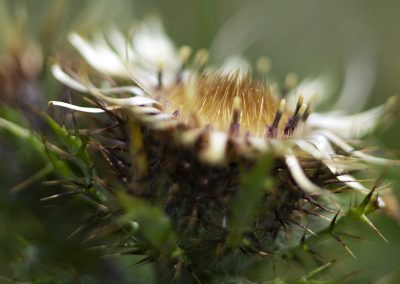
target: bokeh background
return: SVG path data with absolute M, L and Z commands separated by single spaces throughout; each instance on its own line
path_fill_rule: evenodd
M 178 45 L 188 44 L 195 49 L 204 47 L 210 49 L 212 62 L 221 63 L 227 55 L 242 54 L 252 62 L 266 54 L 272 61 L 272 75 L 282 81 L 289 72 L 295 72 L 301 78 L 325 75 L 331 80 L 335 94 L 358 94 L 356 101 L 345 95 L 340 102 L 341 109 L 356 112 L 385 102 L 387 98 L 400 92 L 400 2 L 395 0 L 376 1 L 372 0 L 333 1 L 325 0 L 273 0 L 269 1 L 241 0 L 152 0 L 142 1 L 72 0 L 68 1 L 36 0 L 23 1 L 9 0 L 0 0 L 2 11 L 0 34 L 0 55 L 4 56 L 8 49 L 4 47 L 5 38 L 14 38 L 4 21 L 6 13 L 12 19 L 26 18 L 26 22 L 18 31 L 43 49 L 45 74 L 47 62 L 56 56 L 59 49 L 67 47 L 66 32 L 75 29 L 87 33 L 113 25 L 126 28 L 149 15 L 157 15 L 161 17 L 168 33 Z M 47 196 L 53 188 L 36 182 L 19 193 L 12 193 L 8 190 L 39 170 L 41 166 L 37 157 L 24 143 L 4 132 L 0 133 L 0 283 L 21 283 L 11 281 L 15 279 L 30 279 L 31 283 L 153 283 L 152 266 L 133 267 L 134 261 L 128 257 L 101 257 L 96 250 L 90 251 L 78 240 L 65 238 L 79 225 L 78 219 L 91 209 L 77 201 L 64 200 L 53 202 L 41 202 L 40 198 Z M 400 283 L 400 226 L 395 220 L 378 213 L 372 218 L 390 243 L 385 243 L 361 225 L 353 230 L 364 239 L 350 240 L 349 244 L 357 254 L 357 260 L 339 259 L 337 267 L 331 272 L 347 276 L 345 283 Z M 391 150 L 392 154 L 399 159 L 400 121 L 398 114 L 392 124 L 370 137 L 373 143 Z M 43 93 L 32 101 L 47 112 L 47 101 L 56 97 L 50 77 L 46 76 L 41 86 Z M 393 184 L 395 196 L 400 197 L 400 178 L 399 169 L 391 169 L 386 172 L 386 177 Z M 10 114 L 3 105 L 0 113 L 19 119 L 17 114 Z

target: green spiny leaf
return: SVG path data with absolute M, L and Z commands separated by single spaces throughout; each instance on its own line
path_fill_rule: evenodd
M 143 200 L 126 194 L 119 194 L 119 200 L 125 213 L 120 220 L 124 223 L 129 223 L 133 221 L 139 223 L 139 231 L 148 243 L 161 254 L 173 257 L 181 255 L 182 251 L 177 245 L 177 238 L 174 232 L 173 232 L 169 218 L 159 208 L 155 207 Z
M 271 157 L 268 155 L 264 155 L 255 166 L 248 171 L 242 170 L 240 188 L 237 193 L 233 202 L 231 215 L 228 221 L 228 229 L 229 233 L 227 241 L 229 247 L 235 247 L 240 246 L 243 242 L 243 235 L 254 221 L 261 208 L 261 202 L 262 198 L 271 186 L 271 181 L 268 177 L 268 172 L 270 171 L 271 163 Z

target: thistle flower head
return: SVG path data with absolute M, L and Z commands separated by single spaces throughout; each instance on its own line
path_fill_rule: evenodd
M 75 33 L 70 35 L 70 41 L 89 65 L 107 78 L 113 78 L 111 85 L 106 79 L 100 88 L 91 83 L 89 73 L 82 77 L 57 65 L 53 66 L 53 73 L 56 78 L 71 88 L 90 95 L 100 102 L 101 107 L 85 107 L 59 102 L 50 102 L 54 105 L 88 113 L 112 113 L 121 108 L 140 126 L 139 131 L 127 131 L 139 135 L 143 141 L 139 143 L 136 136 L 129 139 L 135 146 L 134 164 L 140 161 L 145 170 L 136 177 L 136 181 L 149 179 L 151 190 L 144 190 L 145 184 L 139 183 L 136 194 L 163 204 L 165 211 L 179 231 L 189 231 L 189 237 L 202 240 L 215 238 L 224 243 L 235 238 L 226 237 L 227 232 L 239 230 L 239 234 L 251 233 L 252 245 L 259 248 L 266 244 L 261 240 L 274 238 L 290 223 L 309 230 L 300 221 L 298 211 L 320 216 L 319 211 L 336 212 L 340 209 L 335 203 L 325 206 L 318 203 L 317 198 L 330 192 L 352 190 L 368 193 L 369 189 L 351 174 L 371 164 L 398 165 L 398 161 L 376 157 L 354 147 L 351 142 L 371 133 L 396 103 L 394 97 L 385 105 L 354 115 L 316 112 L 317 96 L 324 97 L 323 81 L 319 79 L 297 83 L 297 76 L 289 75 L 284 86 L 281 90 L 267 83 L 265 76 L 271 62 L 264 58 L 260 59 L 257 65 L 259 76 L 251 75 L 250 63 L 238 57 L 229 58 L 220 68 L 208 64 L 209 53 L 202 49 L 192 54 L 191 48 L 184 46 L 177 49 L 164 31 L 159 21 L 151 19 L 139 25 L 131 38 L 127 39 L 115 29 L 88 40 Z M 236 217 L 232 207 L 238 207 L 243 198 L 250 200 L 249 207 L 261 202 L 259 213 L 249 215 L 248 220 L 252 225 L 232 227 Z M 240 167 L 257 169 L 260 160 L 264 177 L 271 175 L 274 183 L 268 186 L 257 184 L 255 193 L 251 191 L 252 178 L 240 178 Z M 265 153 L 270 157 L 270 165 L 262 164 Z M 144 161 L 138 153 L 145 153 Z
M 391 161 L 373 157 L 356 150 L 345 141 L 349 139 L 357 139 L 374 130 L 384 115 L 390 112 L 395 104 L 394 97 L 387 104 L 362 113 L 351 115 L 338 115 L 331 113 L 313 113 L 317 96 L 324 95 L 316 92 L 327 91 L 314 88 L 308 89 L 301 83 L 295 88 L 296 81 L 289 73 L 285 87 L 294 89 L 283 99 L 281 93 L 266 83 L 265 79 L 253 79 L 250 73 L 250 66 L 245 60 L 235 57 L 230 59 L 220 68 L 207 66 L 208 54 L 207 50 L 200 50 L 191 57 L 191 50 L 187 45 L 177 50 L 165 32 L 161 24 L 157 19 L 152 18 L 138 27 L 129 43 L 118 30 L 112 30 L 104 35 L 97 35 L 93 41 L 89 41 L 74 33 L 70 35 L 70 41 L 92 67 L 104 74 L 112 76 L 118 79 L 132 81 L 134 85 L 120 86 L 108 89 L 97 89 L 87 81 L 74 78 L 57 66 L 53 66 L 53 73 L 61 81 L 78 91 L 91 93 L 104 101 L 111 107 L 115 106 L 127 108 L 133 111 L 138 119 L 157 129 L 167 129 L 180 126 L 180 135 L 178 143 L 195 143 L 205 132 L 208 141 L 201 150 L 204 160 L 215 163 L 226 161 L 229 145 L 235 145 L 239 155 L 246 155 L 246 151 L 274 151 L 287 158 L 290 171 L 294 170 L 293 176 L 306 190 L 311 189 L 300 168 L 292 165 L 298 164 L 294 152 L 300 152 L 320 161 L 327 166 L 336 174 L 341 172 L 340 166 L 331 160 L 339 156 L 344 159 L 355 157 L 362 161 L 384 164 L 398 163 Z M 113 93 L 130 94 L 129 98 L 114 98 L 107 95 Z M 344 151 L 345 155 L 336 154 L 337 149 Z M 347 185 L 359 186 L 355 181 Z M 308 91 L 303 95 L 302 90 Z

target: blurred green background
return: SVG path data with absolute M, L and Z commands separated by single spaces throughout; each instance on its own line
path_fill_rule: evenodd
M 99 28 L 115 25 L 125 28 L 148 15 L 157 14 L 162 18 L 168 33 L 178 45 L 189 44 L 195 49 L 205 47 L 210 49 L 212 62 L 219 63 L 229 54 L 242 54 L 252 62 L 261 56 L 266 55 L 272 59 L 272 74 L 282 80 L 288 72 L 295 72 L 302 78 L 326 74 L 334 80 L 336 93 L 344 92 L 361 94 L 357 101 L 343 100 L 340 105 L 344 110 L 357 111 L 383 103 L 389 97 L 400 92 L 400 2 L 395 0 L 378 1 L 370 0 L 335 1 L 323 0 L 276 0 L 272 1 L 238 0 L 171 0 L 167 1 L 89 0 L 54 1 L 48 0 L 2 1 L 3 6 L 10 8 L 10 17 L 15 18 L 18 13 L 25 10 L 27 14 L 27 36 L 42 44 L 46 51 L 45 56 L 54 56 L 60 48 L 67 46 L 65 33 L 73 28 L 88 33 Z M 56 189 L 38 183 L 17 194 L 10 193 L 8 189 L 22 181 L 41 168 L 34 153 L 10 135 L 0 131 L 0 153 L 3 158 L 0 164 L 0 283 L 68 283 L 152 283 L 152 266 L 132 267 L 133 259 L 112 257 L 104 258 L 96 251 L 88 252 L 84 244 L 72 238 L 66 242 L 66 238 L 79 224 L 79 219 L 91 210 L 78 201 L 71 202 L 65 199 L 45 203 L 38 200 Z M 400 227 L 395 221 L 381 214 L 376 214 L 373 219 L 382 232 L 389 240 L 388 244 L 379 239 L 367 229 L 361 226 L 353 229 L 356 234 L 365 236 L 365 240 L 350 240 L 349 244 L 359 257 L 356 261 L 350 259 L 340 260 L 337 266 L 331 273 L 343 274 L 357 272 L 347 279 L 347 283 L 400 283 Z M 394 156 L 399 158 L 400 120 L 398 115 L 389 127 L 371 137 L 373 143 L 393 150 Z M 395 195 L 399 198 L 400 182 L 399 169 L 391 169 L 386 175 L 392 183 Z M 45 97 L 41 99 L 39 105 L 46 110 L 46 101 L 57 96 L 49 83 L 43 87 Z M 6 32 L 2 27 L 0 41 Z M 11 282 L 22 278 L 26 282 Z

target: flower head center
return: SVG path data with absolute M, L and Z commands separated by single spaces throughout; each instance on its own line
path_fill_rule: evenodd
M 265 82 L 253 80 L 250 75 L 244 75 L 237 72 L 227 75 L 219 74 L 215 72 L 209 72 L 196 77 L 193 83 L 183 84 L 176 86 L 169 91 L 165 92 L 166 99 L 163 103 L 167 112 L 179 114 L 177 117 L 187 123 L 195 115 L 202 125 L 210 125 L 215 129 L 221 131 L 230 131 L 234 127 L 237 134 L 244 135 L 249 133 L 252 135 L 260 137 L 268 135 L 268 130 L 271 126 L 275 127 L 277 133 L 283 133 L 286 124 L 291 114 L 272 94 Z

